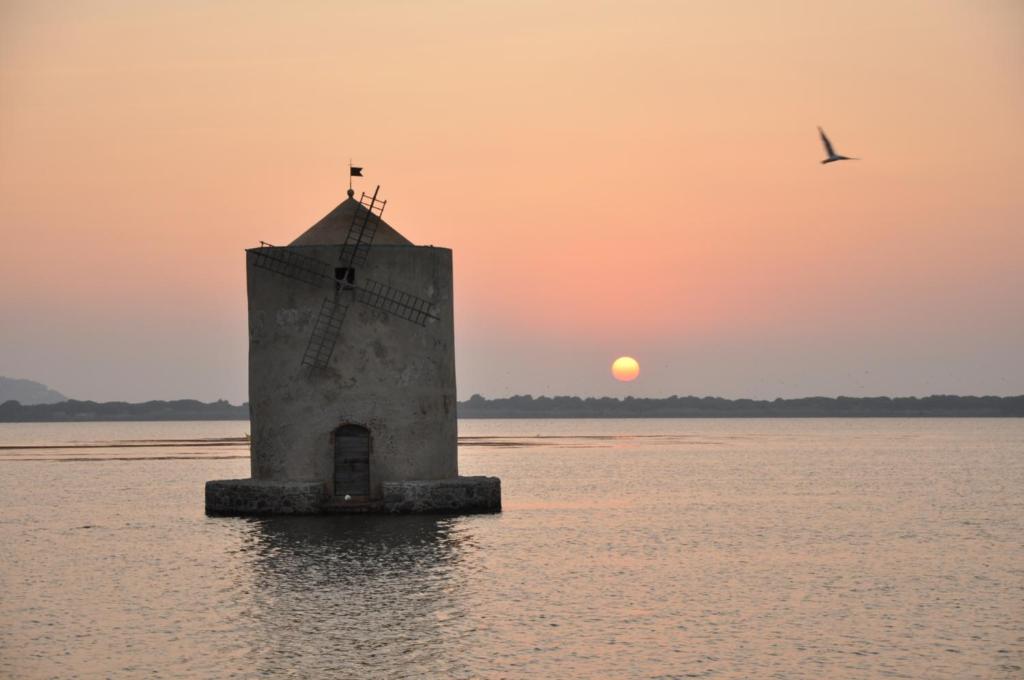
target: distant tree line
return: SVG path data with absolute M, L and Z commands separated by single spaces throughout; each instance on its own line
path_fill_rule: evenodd
M 828 417 L 1024 417 L 1024 395 L 1011 397 L 938 395 L 920 398 L 914 397 L 827 398 L 823 397 L 765 400 L 738 399 L 734 400 L 712 397 L 625 398 L 535 397 L 526 395 L 490 400 L 476 394 L 458 405 L 459 418 L 603 418 Z M 13 400 L 0 404 L 0 422 L 215 420 L 249 420 L 248 403 L 237 406 L 223 400 L 207 403 L 194 400 L 152 401 L 142 403 L 78 401 L 70 400 L 54 404 L 23 405 Z
M 94 421 L 236 420 L 249 420 L 248 403 L 237 406 L 223 400 L 207 403 L 195 400 L 151 401 L 141 403 L 101 402 L 70 400 L 52 404 L 21 405 L 18 401 L 11 400 L 0 404 L 0 422 Z
M 1011 397 L 938 395 L 920 398 L 914 397 L 840 397 L 834 398 L 818 397 L 766 400 L 737 399 L 733 400 L 714 397 L 674 396 L 666 398 L 585 398 L 565 396 L 533 398 L 530 394 L 489 400 L 475 393 L 469 400 L 459 403 L 458 414 L 460 418 L 619 418 L 810 417 L 1024 417 L 1024 395 Z

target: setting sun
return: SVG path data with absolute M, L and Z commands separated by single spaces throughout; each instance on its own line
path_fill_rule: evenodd
M 611 371 L 613 375 L 617 380 L 625 382 L 631 381 L 637 378 L 639 374 L 639 363 L 633 358 L 626 355 L 615 360 L 612 365 Z

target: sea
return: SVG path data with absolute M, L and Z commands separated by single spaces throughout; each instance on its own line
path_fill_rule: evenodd
M 603 419 L 599 420 L 461 420 L 460 472 L 502 478 L 504 512 L 495 515 L 449 516 L 206 517 L 203 509 L 205 480 L 248 476 L 248 422 L 176 422 L 0 424 L 0 678 L 1023 678 L 1024 659 L 1024 419 Z

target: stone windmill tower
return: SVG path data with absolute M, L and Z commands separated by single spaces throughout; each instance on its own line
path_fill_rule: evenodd
M 345 511 L 424 512 L 500 511 L 500 481 L 492 477 L 458 477 L 452 262 L 450 249 L 414 245 L 380 218 L 386 203 L 375 194 L 356 199 L 350 187 L 347 199 L 286 247 L 265 245 L 247 250 L 249 329 L 249 386 L 251 417 L 251 479 L 209 481 L 206 486 L 206 511 L 219 514 L 263 514 Z

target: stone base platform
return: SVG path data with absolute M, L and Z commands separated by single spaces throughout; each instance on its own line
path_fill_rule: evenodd
M 382 482 L 382 504 L 385 511 L 393 513 L 492 513 L 501 511 L 501 496 L 500 479 L 496 477 L 474 476 L 428 481 Z
M 318 514 L 329 501 L 325 485 L 319 482 L 280 482 L 245 479 L 207 481 L 205 488 L 205 504 L 207 514 L 238 515 Z
M 477 476 L 436 480 L 385 482 L 381 483 L 382 499 L 363 502 L 341 502 L 328 494 L 326 485 L 320 482 L 281 482 L 246 479 L 208 481 L 205 488 L 206 513 L 212 515 L 272 515 L 368 512 L 387 513 L 442 513 L 447 514 L 492 513 L 501 511 L 500 478 Z

